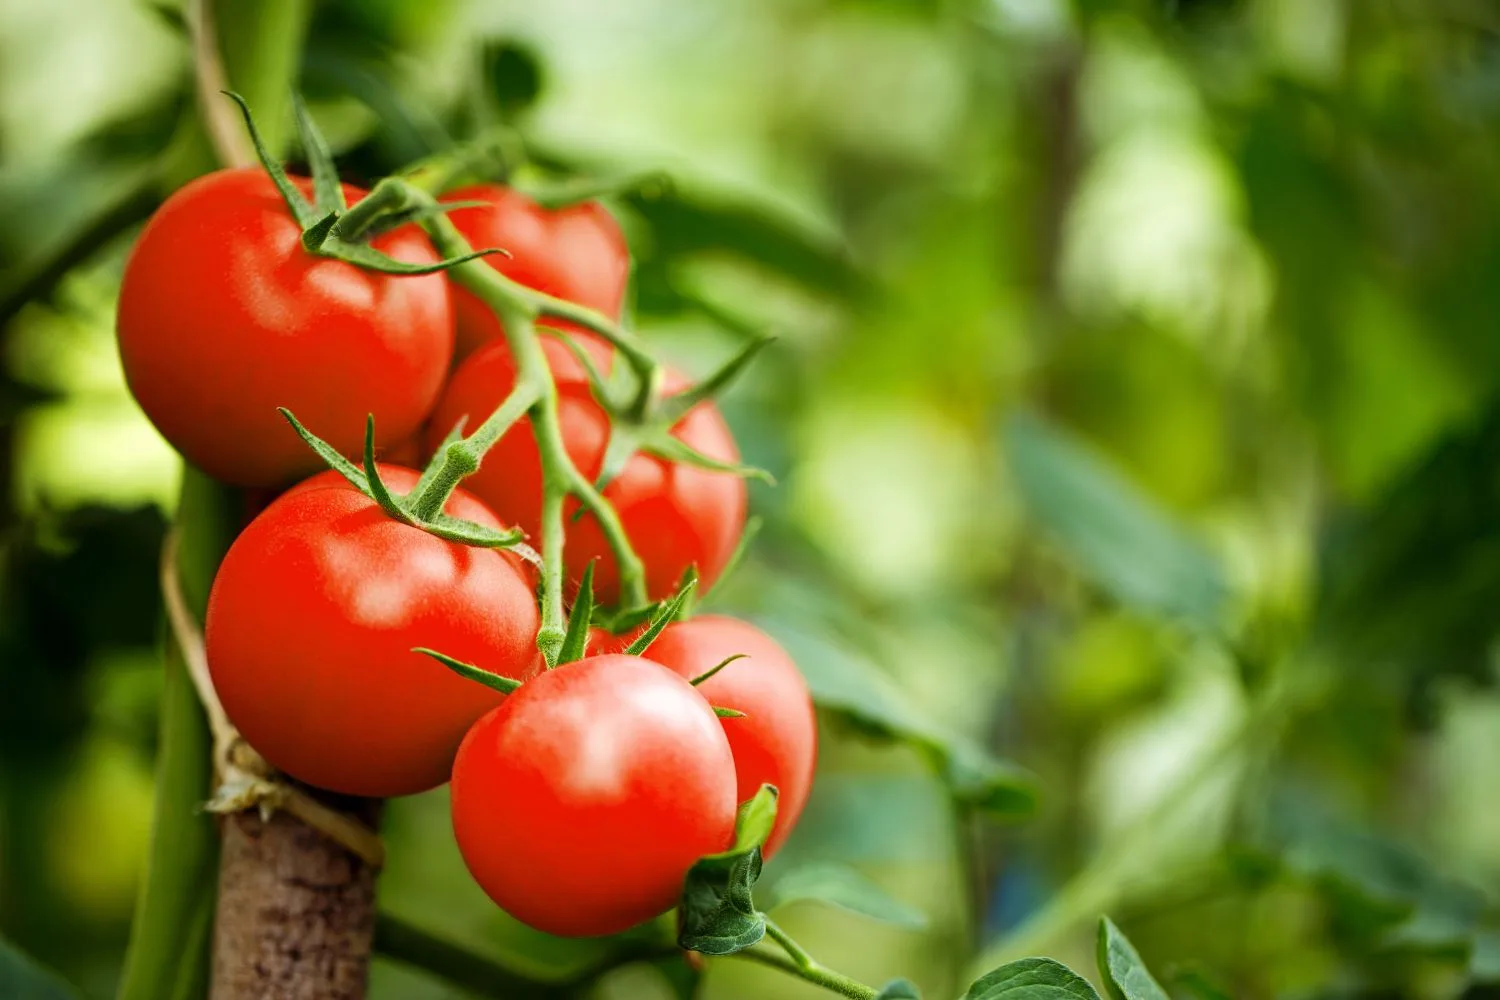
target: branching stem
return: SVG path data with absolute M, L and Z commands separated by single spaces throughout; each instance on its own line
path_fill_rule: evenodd
M 462 477 L 477 468 L 485 452 L 524 412 L 530 421 L 542 467 L 542 623 L 536 642 L 550 665 L 555 663 L 566 632 L 563 589 L 566 500 L 571 494 L 596 518 L 616 560 L 623 604 L 636 608 L 648 604 L 644 566 L 615 511 L 568 455 L 558 413 L 557 389 L 534 323 L 541 315 L 567 318 L 606 337 L 638 371 L 648 372 L 644 385 L 654 385 L 659 368 L 634 338 L 598 313 L 547 296 L 511 280 L 483 261 L 471 260 L 448 271 L 452 278 L 483 301 L 500 322 L 517 369 L 515 389 L 475 433 L 448 446 L 443 468 L 416 503 L 415 511 L 436 513 Z M 393 178 L 383 181 L 338 221 L 342 233 L 357 235 L 383 214 L 435 204 L 432 194 L 408 180 Z M 442 213 L 432 213 L 420 220 L 440 255 L 457 258 L 473 250 L 452 222 Z M 428 176 L 444 176 L 435 167 Z
M 768 936 L 786 951 L 788 958 L 769 952 L 749 949 L 735 953 L 735 957 L 739 957 L 777 968 L 853 1000 L 871 1000 L 878 995 L 878 990 L 823 966 L 815 960 L 781 928 L 767 917 L 766 924 Z

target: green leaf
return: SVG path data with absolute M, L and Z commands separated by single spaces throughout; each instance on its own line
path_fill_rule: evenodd
M 1493 474 L 1494 456 L 1500 452 L 1500 403 L 1497 399 L 1471 424 L 1445 435 L 1382 492 L 1367 509 L 1335 523 L 1321 552 L 1315 631 L 1357 675 L 1361 685 L 1383 682 L 1403 686 L 1408 717 L 1416 723 L 1435 719 L 1438 683 L 1449 677 L 1483 686 L 1494 682 L 1494 609 L 1500 602 L 1500 502 L 1500 478 Z
M 920 930 L 927 926 L 927 918 L 922 912 L 892 897 L 856 870 L 837 863 L 818 863 L 804 866 L 782 876 L 774 886 L 770 908 L 805 900 L 819 901 L 879 921 L 914 930 Z
M 683 305 L 665 301 L 664 293 L 673 286 L 671 270 L 677 261 L 706 252 L 729 252 L 807 288 L 839 296 L 856 296 L 871 287 L 868 278 L 858 270 L 843 242 L 835 235 L 815 232 L 811 227 L 764 202 L 716 192 L 680 176 L 670 191 L 631 195 L 625 200 L 644 220 L 651 234 L 637 263 L 647 295 L 647 311 Z
M 772 622 L 767 629 L 801 667 L 817 706 L 872 738 L 905 743 L 921 750 L 930 759 L 958 802 L 1000 818 L 1017 818 L 1030 814 L 1036 807 L 1039 792 L 1035 777 L 1021 768 L 998 759 L 965 738 L 921 717 L 883 671 L 858 654 L 853 646 L 783 622 Z
M 773 785 L 763 784 L 754 796 L 740 805 L 737 812 L 734 843 L 728 851 L 710 857 L 726 858 L 763 845 L 773 829 L 777 814 L 779 792 Z
M 586 651 L 594 603 L 593 579 L 596 560 L 590 560 L 585 569 L 568 621 L 567 630 L 558 655 L 558 665 L 573 662 L 583 657 Z
M 1486 984 L 1500 984 L 1500 929 L 1484 929 L 1475 936 L 1469 962 L 1469 972 L 1472 982 Z
M 1219 621 L 1229 592 L 1222 568 L 1212 555 L 1127 479 L 1072 436 L 1033 415 L 1021 413 L 1012 417 L 1006 429 L 1010 465 L 1020 492 L 1034 518 L 1093 579 L 1127 607 L 1210 627 Z
M 1108 917 L 1102 917 L 1099 925 L 1097 951 L 1098 968 L 1112 1000 L 1171 1000 L 1168 995 L 1152 976 L 1131 943 Z
M 0 939 L 0 996 L 8 1000 L 78 1000 L 79 994 L 60 977 L 38 965 L 4 939 Z
M 921 1000 L 921 995 L 916 986 L 907 979 L 895 979 L 885 984 L 873 1000 Z
M 1026 958 L 1003 966 L 985 975 L 971 985 L 962 1000 L 1099 1000 L 1098 994 L 1088 982 L 1062 964 L 1048 958 Z
M 746 713 L 737 710 L 719 706 L 713 706 L 713 710 L 716 716 L 722 718 L 741 718 L 746 716 Z
M 1423 884 L 1414 909 L 1408 916 L 1382 936 L 1380 942 L 1384 947 L 1464 959 L 1471 953 L 1478 925 L 1485 908 L 1485 897 L 1475 888 L 1429 873 Z
M 1233 1000 L 1228 992 L 1208 977 L 1206 973 L 1194 968 L 1178 970 L 1173 977 L 1174 987 L 1181 993 L 1186 993 L 1190 1000 Z
M 727 851 L 704 857 L 694 864 L 686 877 L 679 909 L 680 919 L 679 946 L 708 955 L 726 955 L 748 948 L 761 940 L 766 934 L 765 915 L 757 910 L 751 891 L 762 870 L 762 847 L 775 822 L 777 793 L 773 786 L 763 785 L 757 795 L 741 805 L 737 818 L 734 843 Z

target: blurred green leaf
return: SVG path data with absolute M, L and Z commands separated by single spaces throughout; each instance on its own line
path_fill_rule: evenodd
M 1277 796 L 1273 832 L 1282 872 L 1322 890 L 1345 926 L 1346 945 L 1374 955 L 1406 951 L 1442 958 L 1463 960 L 1480 947 L 1481 925 L 1491 907 L 1485 894 L 1478 888 L 1449 878 L 1421 853 L 1381 833 L 1329 815 L 1325 808 L 1284 792 Z
M 8 1000 L 78 1000 L 79 994 L 59 977 L 36 964 L 28 957 L 4 940 L 0 938 L 0 996 Z
M 1005 965 L 985 975 L 971 985 L 962 1000 L 1099 1000 L 1098 994 L 1088 982 L 1062 964 L 1048 958 L 1026 958 Z
M 873 1000 L 921 1000 L 921 995 L 916 986 L 907 979 L 896 979 L 884 985 Z
M 958 734 L 951 733 L 917 715 L 886 674 L 849 647 L 785 622 L 768 623 L 768 630 L 785 647 L 802 670 L 818 707 L 844 720 L 864 735 L 877 739 L 907 743 L 921 750 L 932 759 L 957 801 L 998 817 L 1012 819 L 1028 815 L 1036 808 L 1038 793 L 1035 777 L 1012 764 L 997 759 Z
M 496 102 L 497 108 L 505 118 L 512 119 L 534 105 L 545 87 L 545 72 L 537 55 L 529 46 L 512 39 L 500 39 L 487 42 L 482 51 L 482 78 L 486 94 Z
M 1012 474 L 1033 518 L 1042 525 L 1086 573 L 1126 606 L 1211 628 L 1219 621 L 1229 590 L 1222 570 L 1210 553 L 1173 521 L 1124 476 L 1070 435 L 1035 415 L 1023 412 L 1011 416 L 1005 434 Z
M 1214 982 L 1204 973 L 1196 969 L 1179 970 L 1173 977 L 1174 987 L 1181 993 L 1185 994 L 1191 1000 L 1233 1000 L 1229 993 Z
M 1500 930 L 1487 928 L 1475 936 L 1469 964 L 1469 974 L 1473 982 L 1483 984 L 1493 984 L 1500 983 Z
M 1386 947 L 1461 958 L 1467 956 L 1474 944 L 1477 926 L 1485 908 L 1485 897 L 1477 889 L 1433 874 L 1425 879 L 1411 914 L 1382 937 L 1381 943 Z
M 815 863 L 796 869 L 779 878 L 773 887 L 770 908 L 805 900 L 821 902 L 879 921 L 918 931 L 927 925 L 927 918 L 922 912 L 892 897 L 856 870 L 844 865 L 833 863 Z
M 1102 917 L 1099 924 L 1097 950 L 1097 962 L 1105 986 L 1113 1000 L 1170 1000 L 1167 994 L 1152 976 L 1131 943 L 1108 917 Z
M 1500 602 L 1500 478 L 1494 471 L 1495 456 L 1500 454 L 1500 399 L 1471 425 L 1447 435 L 1367 509 L 1335 526 L 1324 549 L 1316 624 L 1318 637 L 1339 651 L 1341 660 L 1360 671 L 1360 683 L 1369 683 L 1373 667 L 1389 676 L 1393 672 L 1406 686 L 1409 711 L 1418 722 L 1431 720 L 1434 682 L 1448 676 L 1488 685 L 1495 680 L 1489 652 L 1500 625 L 1493 611 Z

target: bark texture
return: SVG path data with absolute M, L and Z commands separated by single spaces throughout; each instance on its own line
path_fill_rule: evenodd
M 224 821 L 210 1000 L 361 1000 L 365 996 L 375 920 L 375 868 L 296 818 L 280 811 L 266 822 L 253 810 L 227 816 Z M 345 800 L 336 804 L 369 825 L 376 821 L 379 805 L 373 800 Z

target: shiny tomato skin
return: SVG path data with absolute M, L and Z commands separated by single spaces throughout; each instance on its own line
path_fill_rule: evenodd
M 222 170 L 194 180 L 170 196 L 145 227 L 125 267 L 118 312 L 118 342 L 125 374 L 134 397 L 163 436 L 194 464 L 216 478 L 241 486 L 280 486 L 321 465 L 276 410 L 287 406 L 308 428 L 351 456 L 362 449 L 366 414 L 375 414 L 378 446 L 393 445 L 417 432 L 440 392 L 453 355 L 453 311 L 444 275 L 390 276 L 310 254 L 300 244 L 300 229 L 263 169 Z M 424 263 L 438 259 L 421 231 L 410 225 L 375 238 L 372 245 L 399 260 Z M 346 185 L 346 197 L 352 204 L 365 193 Z
M 653 600 L 670 595 L 689 566 L 696 565 L 704 587 L 711 586 L 725 568 L 742 534 L 747 514 L 747 488 L 739 476 L 684 465 L 637 453 L 605 490 L 646 568 L 648 591 Z M 528 420 L 520 421 L 497 442 L 465 485 L 504 518 L 537 538 L 540 528 L 542 480 L 540 458 Z M 466 430 L 473 431 L 499 404 L 515 383 L 515 365 L 505 344 L 492 344 L 475 353 L 455 372 L 430 424 L 427 443 L 430 451 L 455 422 L 466 417 Z M 584 476 L 594 480 L 600 473 L 609 437 L 609 418 L 593 396 L 586 380 L 561 366 L 554 347 L 548 354 L 558 385 L 559 416 L 567 451 Z M 570 579 L 577 581 L 590 561 L 596 559 L 594 585 L 600 604 L 613 604 L 619 599 L 618 571 L 612 554 L 593 515 L 571 520 L 571 503 L 564 562 Z M 739 453 L 731 433 L 716 406 L 707 401 L 691 410 L 672 431 L 677 437 L 711 457 L 728 462 L 738 461 Z M 681 375 L 669 373 L 665 391 L 680 391 L 687 383 Z
M 382 797 L 420 792 L 446 782 L 456 750 L 468 726 L 500 701 L 500 694 L 454 674 L 411 648 L 427 646 L 520 680 L 540 667 L 534 643 L 539 617 L 531 587 L 510 554 L 451 543 L 392 519 L 335 473 L 327 472 L 297 486 L 270 504 L 238 537 L 226 555 L 212 588 L 204 633 L 213 683 L 231 720 L 253 747 L 280 770 L 308 784 L 345 794 Z M 501 525 L 478 500 L 459 490 L 444 508 L 449 514 L 495 527 Z M 395 490 L 410 490 L 419 474 L 399 467 L 382 467 L 382 478 Z
M 739 800 L 751 798 L 763 783 L 774 784 L 780 792 L 776 824 L 764 850 L 769 859 L 785 841 L 803 811 L 813 782 L 817 753 L 816 713 L 805 679 L 786 651 L 763 631 L 746 622 L 724 615 L 703 615 L 669 625 L 653 642 L 644 655 L 692 681 L 728 657 L 745 653 L 696 688 L 711 705 L 743 712 L 745 716 L 720 719 L 735 757 Z
M 475 249 L 502 248 L 512 256 L 495 254 L 484 259 L 514 281 L 557 298 L 592 308 L 610 319 L 618 319 L 624 299 L 630 266 L 628 249 L 618 224 L 603 205 L 593 200 L 549 211 L 518 191 L 496 184 L 482 184 L 454 191 L 443 197 L 445 201 L 479 201 L 486 205 L 450 211 L 449 218 Z M 468 290 L 454 285 L 454 302 L 457 319 L 457 356 L 460 360 L 483 345 L 504 338 L 501 324 L 488 307 Z M 575 335 L 601 362 L 608 363 L 609 345 L 573 324 L 547 319 L 546 323 Z
M 732 840 L 736 808 L 734 764 L 729 746 L 710 706 L 688 683 L 656 663 L 636 657 L 609 655 L 589 658 L 540 673 L 472 727 L 459 750 L 452 774 L 452 814 L 457 843 L 473 877 L 498 905 L 532 927 L 555 935 L 577 937 L 617 933 L 657 916 L 677 903 L 686 871 L 701 856 L 726 849 Z

